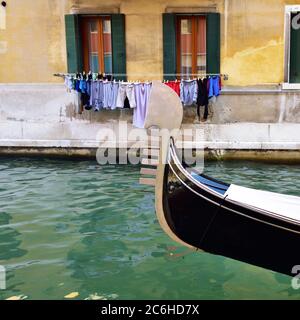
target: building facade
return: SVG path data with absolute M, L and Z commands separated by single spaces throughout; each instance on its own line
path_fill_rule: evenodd
M 100 1 L 96 0 L 48 0 L 39 0 L 33 3 L 26 0 L 6 0 L 6 7 L 1 6 L 0 43 L 0 82 L 55 82 L 54 73 L 67 71 L 68 61 L 66 43 L 65 16 L 71 14 L 80 18 L 91 16 L 107 16 L 108 20 L 112 14 L 116 20 L 118 13 L 124 20 L 124 27 L 115 21 L 115 33 L 122 32 L 124 28 L 124 39 L 115 39 L 125 42 L 123 48 L 126 53 L 125 69 L 129 79 L 135 78 L 135 74 L 149 74 L 162 75 L 164 71 L 164 64 L 174 53 L 172 48 L 164 52 L 164 47 L 171 41 L 170 37 L 174 27 L 171 20 L 184 14 L 188 16 L 215 13 L 220 14 L 220 72 L 229 76 L 226 85 L 241 86 L 272 84 L 277 84 L 285 82 L 300 82 L 299 76 L 294 76 L 292 71 L 289 79 L 285 78 L 287 63 L 285 56 L 287 49 L 292 53 L 291 66 L 297 72 L 297 65 L 300 65 L 298 48 L 297 44 L 298 30 L 294 30 L 289 38 L 285 33 L 285 23 L 291 25 L 286 12 L 288 6 L 295 6 L 294 12 L 299 11 L 300 2 L 296 0 L 187 0 L 140 1 L 128 0 L 121 1 L 115 0 Z M 208 46 L 216 40 L 217 35 L 215 30 L 207 30 L 208 36 L 207 42 Z M 110 23 L 106 23 L 108 29 Z
M 0 121 L 11 128 L 17 124 L 12 121 L 38 122 L 54 114 L 64 123 L 68 122 L 109 124 L 120 119 L 131 121 L 130 111 L 108 112 L 98 115 L 88 113 L 76 114 L 73 97 L 67 96 L 60 79 L 52 74 L 90 70 L 111 73 L 130 80 L 160 80 L 173 78 L 183 73 L 187 76 L 210 74 L 221 74 L 223 79 L 223 94 L 212 104 L 209 121 L 214 125 L 233 124 L 237 122 L 271 124 L 300 123 L 300 0 L 294 0 L 106 0 L 38 0 L 34 2 L 27 0 L 5 0 L 0 6 Z M 184 123 L 193 125 L 196 110 L 192 108 L 185 110 Z M 20 110 L 19 117 L 12 113 L 16 108 Z

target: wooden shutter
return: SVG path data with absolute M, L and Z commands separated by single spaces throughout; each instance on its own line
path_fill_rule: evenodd
M 220 72 L 220 61 L 221 57 L 220 52 L 220 40 L 221 42 L 220 33 L 220 14 L 218 13 L 208 13 L 207 16 L 207 73 L 214 74 L 219 74 Z
M 126 70 L 126 51 L 125 28 L 125 18 L 124 14 L 111 14 L 112 39 L 112 43 L 113 65 L 113 74 L 120 75 L 115 77 L 116 79 L 127 81 Z
M 176 33 L 176 14 L 170 13 L 164 13 L 163 16 L 163 60 L 164 80 L 173 80 L 176 78 L 177 60 L 177 56 Z
M 67 57 L 68 72 L 71 73 L 82 72 L 82 54 L 81 37 L 79 23 L 79 15 L 66 15 L 65 18 L 66 37 Z

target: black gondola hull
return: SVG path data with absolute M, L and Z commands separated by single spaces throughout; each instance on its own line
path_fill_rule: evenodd
M 292 275 L 292 270 L 295 265 L 300 265 L 300 257 L 298 250 L 300 243 L 300 227 L 285 221 L 279 221 L 273 217 L 266 216 L 246 208 L 242 208 L 201 188 L 185 176 L 180 168 L 171 160 L 165 167 L 163 194 L 163 206 L 165 218 L 171 230 L 176 236 L 187 244 L 213 254 L 220 255 L 288 275 Z

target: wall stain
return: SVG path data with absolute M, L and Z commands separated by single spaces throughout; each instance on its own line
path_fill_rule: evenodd
M 228 85 L 234 84 L 242 86 L 247 85 L 267 84 L 274 83 L 282 83 L 284 75 L 283 60 L 284 62 L 284 43 L 281 38 L 277 40 L 270 40 L 266 45 L 259 47 L 250 47 L 242 51 L 236 53 L 231 57 L 224 58 L 222 66 L 222 72 L 230 75 L 229 80 L 225 83 Z

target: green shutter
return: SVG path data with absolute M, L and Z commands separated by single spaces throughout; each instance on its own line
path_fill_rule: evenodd
M 291 28 L 290 49 L 290 83 L 300 83 L 300 29 L 295 29 L 291 24 Z M 294 13 L 293 15 L 292 13 L 292 19 L 296 17 L 298 13 Z
M 172 80 L 176 78 L 177 61 L 177 57 L 176 34 L 176 14 L 169 13 L 165 13 L 163 16 L 163 60 L 164 80 Z
M 113 64 L 113 74 L 120 75 L 115 77 L 116 79 L 123 80 L 127 81 L 126 70 L 126 51 L 125 28 L 125 16 L 122 14 L 111 14 L 112 37 L 112 42 Z
M 67 58 L 68 72 L 71 73 L 82 72 L 82 54 L 81 37 L 79 25 L 79 15 L 66 15 L 65 18 L 66 36 Z
M 220 40 L 221 42 L 220 35 L 220 14 L 218 13 L 208 13 L 207 16 L 207 73 L 214 74 L 219 74 L 220 72 Z

